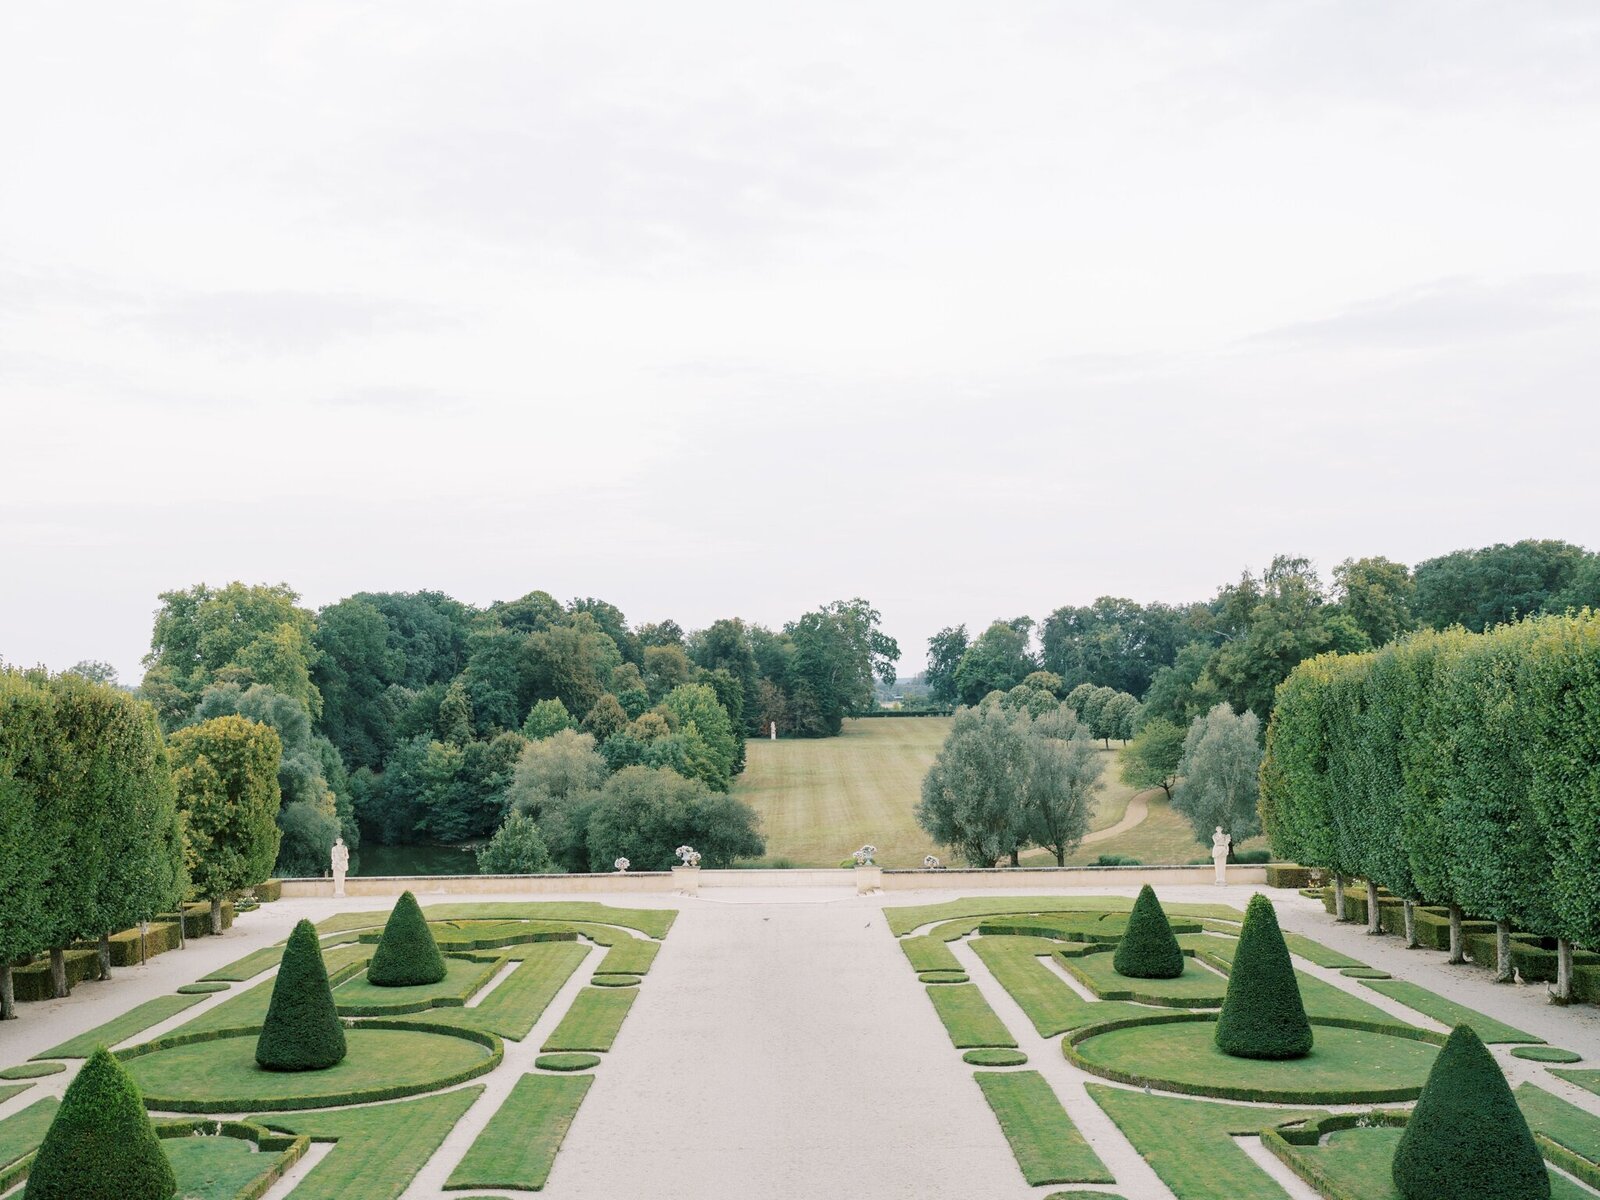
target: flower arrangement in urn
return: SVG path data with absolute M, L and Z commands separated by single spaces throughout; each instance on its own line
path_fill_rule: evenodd
M 853 856 L 857 866 L 874 865 L 874 858 L 878 851 L 876 845 L 866 844 L 855 851 Z
M 675 854 L 680 859 L 682 867 L 691 868 L 698 868 L 701 860 L 701 854 L 692 847 L 687 845 L 682 845 L 676 849 Z
M 614 867 L 617 873 L 626 873 L 632 864 L 629 859 L 625 857 L 618 857 L 614 862 Z
M 923 864 L 924 868 L 932 870 L 941 868 L 942 864 L 939 858 L 933 854 L 929 854 L 924 857 Z

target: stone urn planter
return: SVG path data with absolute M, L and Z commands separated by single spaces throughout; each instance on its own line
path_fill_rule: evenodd
M 694 896 L 698 894 L 701 855 L 689 845 L 679 846 L 675 852 L 681 863 L 671 868 L 674 890 L 681 895 Z

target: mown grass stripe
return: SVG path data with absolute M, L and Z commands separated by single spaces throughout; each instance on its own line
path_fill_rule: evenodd
M 1544 1040 L 1432 992 L 1414 983 L 1395 979 L 1360 979 L 1363 985 L 1452 1028 L 1461 1024 L 1468 1024 L 1485 1043 L 1498 1044 L 1520 1043 L 1529 1044 L 1542 1044 Z
M 35 1059 L 88 1058 L 101 1044 L 109 1048 L 166 1020 L 203 1000 L 203 995 L 172 995 L 157 996 L 112 1020 L 34 1056 Z
M 636 989 L 613 989 L 584 987 L 541 1049 L 544 1052 L 571 1051 L 609 1051 L 638 993 Z
M 1071 1120 L 1043 1076 L 1034 1070 L 999 1072 L 975 1072 L 975 1077 L 996 1117 L 1025 1178 L 1029 1185 L 1077 1183 L 1114 1183 L 1114 1178 Z
M 448 1189 L 485 1188 L 513 1190 L 539 1190 L 547 1182 L 559 1148 L 594 1078 L 588 1074 L 564 1075 L 526 1074 L 517 1082 L 507 1099 L 484 1128 L 444 1186 Z
M 984 1047 L 1000 1047 L 1015 1048 L 1018 1043 L 985 1000 L 977 986 L 970 984 L 930 985 L 925 988 L 955 1047 L 962 1050 Z

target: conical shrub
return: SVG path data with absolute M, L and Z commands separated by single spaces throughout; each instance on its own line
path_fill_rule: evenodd
M 1292 963 L 1271 902 L 1258 892 L 1249 903 L 1230 970 L 1226 995 L 1216 1029 L 1216 1046 L 1231 1056 L 1258 1059 L 1288 1059 L 1306 1056 L 1312 1050 L 1313 1036 L 1303 1005 Z
M 1550 1200 L 1550 1176 L 1527 1124 L 1498 1065 L 1470 1026 L 1456 1026 L 1434 1065 L 1397 1147 L 1392 1166 L 1394 1183 L 1404 1200 Z
M 297 1071 L 325 1069 L 342 1061 L 347 1051 L 344 1029 L 336 1010 L 314 925 L 304 919 L 297 924 L 288 941 L 274 985 L 269 1007 L 257 1044 L 256 1061 L 266 1070 Z
M 402 987 L 437 983 L 445 977 L 446 965 L 414 895 L 409 890 L 402 893 L 387 921 L 382 937 L 368 966 L 367 979 L 373 986 Z
M 161 1147 L 137 1087 L 120 1063 L 103 1047 L 96 1050 L 67 1089 L 30 1170 L 24 1200 L 131 1200 L 135 1197 L 165 1200 L 176 1192 L 177 1185 L 171 1165 Z
M 1114 955 L 1113 963 L 1116 973 L 1127 977 L 1149 979 L 1167 979 L 1182 976 L 1185 967 L 1184 956 L 1164 911 L 1151 887 L 1145 884 L 1137 897 Z

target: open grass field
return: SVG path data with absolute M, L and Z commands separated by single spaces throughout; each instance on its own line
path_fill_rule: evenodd
M 752 865 L 836 866 L 867 841 L 879 847 L 879 862 L 891 867 L 919 867 L 929 852 L 951 862 L 950 850 L 932 843 L 917 825 L 913 814 L 924 778 L 949 731 L 949 717 L 846 720 L 840 738 L 749 741 L 746 771 L 735 781 L 734 794 L 757 808 L 767 843 L 767 856 Z M 1108 828 L 1121 820 L 1135 792 L 1121 781 L 1114 749 L 1101 751 L 1107 763 L 1091 829 Z M 1105 843 L 1089 847 L 1073 861 L 1092 861 L 1098 853 L 1137 853 L 1114 844 L 1137 835 L 1137 828 Z M 1198 857 L 1208 852 L 1196 843 L 1171 862 Z M 1170 836 L 1176 815 L 1169 813 L 1162 832 Z

